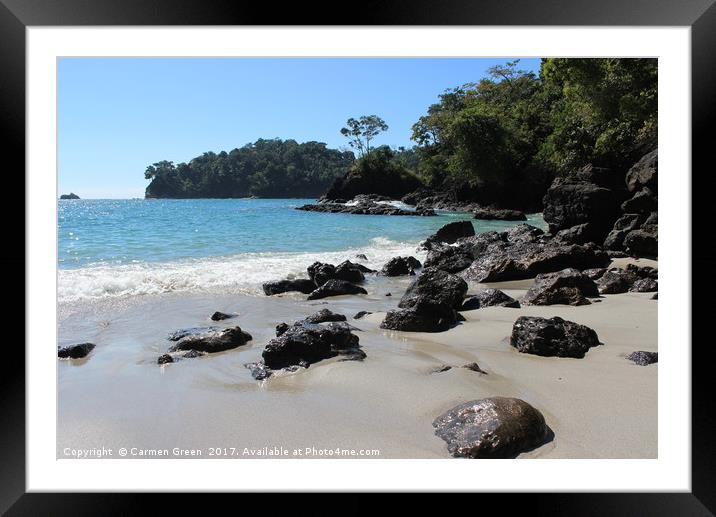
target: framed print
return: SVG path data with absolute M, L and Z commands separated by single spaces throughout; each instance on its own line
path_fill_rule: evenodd
M 692 271 L 709 271 L 715 257 L 705 212 L 708 170 L 709 131 L 714 114 L 716 8 L 708 1 L 619 4 L 499 2 L 375 3 L 346 25 L 320 9 L 244 10 L 228 2 L 135 4 L 2 1 L 4 138 L 25 203 L 24 262 L 9 240 L 6 268 L 25 270 L 25 355 L 11 348 L 4 377 L 3 509 L 14 515 L 52 513 L 54 508 L 112 507 L 123 513 L 142 492 L 530 492 L 507 503 L 569 514 L 632 513 L 709 515 L 714 507 L 710 347 L 692 343 L 695 294 L 708 293 L 708 283 L 692 288 Z

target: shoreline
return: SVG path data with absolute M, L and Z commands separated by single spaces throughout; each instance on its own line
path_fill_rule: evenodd
M 651 300 L 651 293 L 629 293 L 603 296 L 600 303 L 587 306 L 525 306 L 520 309 L 490 307 L 462 313 L 467 320 L 446 332 L 428 333 L 387 331 L 377 328 L 386 311 L 394 307 L 414 277 L 367 277 L 368 296 L 341 296 L 308 302 L 299 292 L 270 297 L 206 293 L 175 293 L 77 305 L 59 318 L 60 343 L 90 340 L 98 346 L 87 359 L 58 364 L 58 458 L 66 448 L 119 447 L 201 449 L 220 446 L 259 449 L 264 447 L 380 449 L 380 458 L 449 458 L 444 442 L 434 435 L 432 420 L 444 411 L 464 401 L 496 395 L 520 397 L 542 411 L 555 435 L 554 441 L 518 457 L 539 458 L 649 458 L 657 455 L 657 364 L 640 368 L 623 357 L 634 350 L 657 351 L 657 301 Z M 324 308 L 346 315 L 368 357 L 362 362 L 329 359 L 293 373 L 281 372 L 262 382 L 255 381 L 243 364 L 258 360 L 277 323 L 292 322 Z M 605 345 L 591 350 L 583 360 L 523 355 L 508 345 L 512 323 L 521 315 L 559 316 L 592 327 Z M 168 345 L 166 334 L 176 329 L 209 324 L 225 327 L 239 325 L 254 336 L 252 341 L 240 348 L 159 367 L 155 361 Z M 533 279 L 485 284 L 468 282 L 470 295 L 480 288 L 494 287 L 520 299 Z M 240 315 L 218 323 L 208 320 L 214 310 Z M 486 375 L 459 367 L 476 361 Z M 361 309 L 374 312 L 358 321 L 352 318 Z M 638 265 L 658 265 L 655 261 L 640 258 Z M 617 259 L 612 265 L 625 265 L 634 259 Z M 443 365 L 453 366 L 447 371 L 432 373 Z

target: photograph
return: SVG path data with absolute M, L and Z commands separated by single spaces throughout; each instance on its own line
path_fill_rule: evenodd
M 520 54 L 493 57 L 63 56 L 56 57 L 56 260 L 57 370 L 56 459 L 306 460 L 459 459 L 660 459 L 658 368 L 658 196 L 660 59 L 652 55 L 624 57 L 526 57 Z M 664 162 L 666 176 L 689 173 L 672 169 L 674 160 Z

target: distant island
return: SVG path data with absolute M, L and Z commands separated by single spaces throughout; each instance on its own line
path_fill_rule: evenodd
M 81 198 L 77 195 L 71 192 L 70 194 L 64 194 L 60 196 L 60 199 L 64 200 L 67 199 L 79 199 Z

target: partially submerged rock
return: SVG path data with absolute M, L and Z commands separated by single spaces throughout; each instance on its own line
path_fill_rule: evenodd
M 639 351 L 635 351 L 628 355 L 627 359 L 633 362 L 638 365 L 642 366 L 646 366 L 658 362 L 658 352 Z
M 525 213 L 518 210 L 487 208 L 480 208 L 473 212 L 475 219 L 492 220 L 519 221 L 523 221 L 527 219 Z
M 243 330 L 238 326 L 219 330 L 210 330 L 206 332 L 190 334 L 177 340 L 176 343 L 169 348 L 169 352 L 188 351 L 192 350 L 198 352 L 214 353 L 236 348 L 245 344 L 252 339 L 251 335 Z
M 328 309 L 323 309 L 303 319 L 307 322 L 315 324 L 319 323 L 328 322 L 346 321 L 346 316 L 333 312 Z
M 455 407 L 436 418 L 433 424 L 437 436 L 447 442 L 448 452 L 455 457 L 480 458 L 513 458 L 522 453 L 540 446 L 549 440 L 552 434 L 542 414 L 532 406 L 521 399 L 502 397 L 491 397 L 483 399 L 466 402 Z
M 264 292 L 267 296 L 295 291 L 300 292 L 304 294 L 308 294 L 315 290 L 317 286 L 313 280 L 307 279 L 288 279 L 284 280 L 263 283 L 262 287 Z
M 360 311 L 354 315 L 353 318 L 356 319 L 360 319 L 367 315 L 372 314 L 372 312 L 368 311 Z
M 330 279 L 322 285 L 309 294 L 307 299 L 310 300 L 320 299 L 333 296 L 363 294 L 367 294 L 366 290 L 349 282 L 344 280 Z
M 216 312 L 211 315 L 210 319 L 213 321 L 220 321 L 228 319 L 233 318 L 235 315 L 223 313 L 223 312 L 216 311 Z
M 480 309 L 485 307 L 494 306 L 498 306 L 512 308 L 519 308 L 520 304 L 518 301 L 497 289 L 485 289 L 478 292 L 464 301 L 460 310 L 464 311 Z
M 485 375 L 488 373 L 483 370 L 480 367 L 476 362 L 466 364 L 461 367 L 475 372 L 485 374 Z
M 319 287 L 326 283 L 328 280 L 335 279 L 353 283 L 361 283 L 364 279 L 363 269 L 366 267 L 347 261 L 345 261 L 337 266 L 328 263 L 315 262 L 307 268 L 310 279 Z
M 586 297 L 598 297 L 599 293 L 595 282 L 576 269 L 569 268 L 558 272 L 537 275 L 534 283 L 527 292 L 522 300 L 527 305 L 551 305 L 555 304 L 576 305 L 585 305 L 590 304 Z
M 76 344 L 73 344 L 62 347 L 58 347 L 58 351 L 57 352 L 58 358 L 78 359 L 86 357 L 95 347 L 95 344 L 91 343 L 80 343 Z
M 440 243 L 445 243 L 450 244 L 455 242 L 460 238 L 469 237 L 475 235 L 474 227 L 470 221 L 456 221 L 447 224 L 442 227 L 434 234 L 429 237 L 425 242 L 425 246 L 429 248 L 431 244 Z
M 514 323 L 511 337 L 510 344 L 520 352 L 543 356 L 555 356 L 560 357 L 583 358 L 590 348 L 601 344 L 595 331 L 590 328 L 558 317 L 546 318 L 527 316 L 522 316 Z
M 412 256 L 403 257 L 402 255 L 391 259 L 386 263 L 380 271 L 380 274 L 384 276 L 391 276 L 414 275 L 416 270 L 422 266 L 419 260 Z

